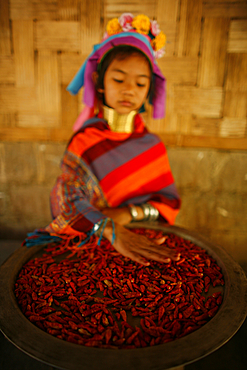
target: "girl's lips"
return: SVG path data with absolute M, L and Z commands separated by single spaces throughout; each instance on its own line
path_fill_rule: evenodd
M 122 106 L 131 107 L 132 105 L 132 103 L 128 101 L 120 101 L 120 103 Z

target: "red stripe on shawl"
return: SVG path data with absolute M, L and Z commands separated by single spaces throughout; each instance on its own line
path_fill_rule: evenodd
M 89 127 L 91 128 L 86 128 L 84 132 L 79 133 L 73 138 L 68 146 L 68 150 L 83 158 L 87 159 L 88 155 L 84 158 L 84 154 L 89 151 L 91 156 L 92 152 L 97 157 L 103 154 L 113 147 L 120 145 L 123 141 L 127 139 L 131 136 L 135 137 L 136 136 L 142 136 L 142 134 L 136 134 L 116 133 L 109 130 L 100 131 L 94 127 Z M 110 139 L 110 144 L 109 149 L 107 143 Z M 114 141 L 116 141 L 116 145 L 114 145 Z M 90 159 L 90 164 L 92 161 Z
M 80 156 L 88 149 L 97 144 L 101 143 L 105 138 L 106 137 L 102 136 L 102 132 L 101 132 L 94 128 L 90 128 L 90 133 L 91 134 L 87 135 L 87 130 L 86 128 L 84 133 L 79 133 L 73 138 L 68 147 L 68 150 Z
M 110 141 L 107 139 L 105 139 L 91 147 L 86 150 L 85 151 L 82 155 L 81 157 L 90 165 L 93 161 L 102 155 L 110 150 L 114 149 L 123 143 L 121 142 L 123 141 Z
M 102 122 L 96 122 L 95 125 L 93 123 L 86 127 L 81 131 L 77 133 L 72 137 L 71 141 L 68 146 L 68 150 L 81 156 L 88 150 L 92 149 L 93 150 L 99 151 L 99 156 L 108 150 L 104 148 L 99 148 L 104 141 L 108 139 L 112 141 L 116 141 L 117 145 L 130 137 L 139 137 L 147 133 L 147 130 L 140 115 L 137 114 L 134 123 L 135 127 L 135 131 L 132 133 L 120 133 L 114 132 L 110 130 L 108 125 L 104 121 L 102 126 Z M 112 147 L 114 142 L 111 142 Z
M 172 185 L 174 181 L 172 174 L 168 172 L 167 174 L 163 174 L 160 176 L 146 183 L 140 188 L 136 189 L 132 192 L 126 192 L 122 195 L 121 202 L 122 203 L 128 200 L 137 196 L 140 196 L 150 194 L 150 199 L 152 199 L 155 201 L 159 202 L 163 202 L 173 208 L 176 208 L 177 203 L 177 199 L 169 199 L 164 196 L 164 195 L 156 193 L 154 193 L 160 190 L 162 185 L 166 182 L 168 187 L 171 183 Z
M 122 145 L 125 140 L 111 141 L 107 139 L 105 139 L 91 147 L 86 150 L 85 151 L 81 156 L 89 165 L 97 158 L 111 150 L 113 150 L 119 146 Z M 129 140 L 136 138 L 140 138 L 144 136 L 145 136 L 146 132 L 142 132 L 144 133 L 134 133 L 130 135 Z M 114 156 L 114 151 L 113 154 Z
M 151 194 L 156 191 L 160 190 L 161 184 L 163 185 L 164 184 L 160 182 L 164 180 L 164 178 L 168 186 L 173 183 L 173 179 L 172 174 L 168 172 L 166 175 L 162 175 L 148 183 L 145 183 L 135 187 L 132 191 L 128 191 L 131 189 L 125 187 L 125 191 L 121 191 L 115 190 L 118 191 L 118 199 L 117 197 L 112 197 L 112 193 L 110 191 L 111 200 L 115 199 L 114 200 L 115 204 L 113 205 L 116 206 L 124 202 L 129 199 L 133 198 L 137 196 L 143 196 L 141 195 Z M 167 198 L 163 197 L 161 196 L 163 195 L 156 194 L 155 196 L 155 200 L 159 200 L 161 201 L 165 200 L 167 204 Z M 122 184 L 122 188 L 129 185 L 126 185 Z M 168 205 L 173 207 L 172 202 Z M 109 199 L 108 202 L 110 203 Z
M 162 183 L 162 188 L 173 183 L 173 179 L 170 170 L 169 165 L 166 165 L 166 161 L 164 161 L 164 155 L 156 159 L 143 166 L 139 169 L 130 174 L 126 177 L 121 176 L 120 180 L 116 182 L 114 181 L 114 177 L 111 178 L 113 182 L 111 183 L 106 183 L 108 190 L 106 191 L 103 184 L 100 183 L 105 194 L 109 204 L 113 207 L 117 206 L 123 202 L 123 200 L 128 198 L 130 193 L 140 195 L 140 189 L 144 186 L 146 182 L 145 180 L 150 172 L 157 174 L 158 178 L 161 174 L 161 169 L 165 168 L 166 173 L 165 178 L 166 179 L 165 183 Z M 152 192 L 153 189 L 146 189 L 145 192 Z
M 162 143 L 158 143 L 153 147 L 141 154 L 119 167 L 114 170 L 103 178 L 100 182 L 100 184 L 106 195 L 118 181 L 124 181 L 125 177 L 126 179 L 130 176 L 134 176 L 136 172 L 143 171 L 146 167 L 150 167 L 150 164 L 155 163 L 158 159 L 158 161 L 162 160 L 161 166 L 162 173 L 170 171 L 170 168 L 168 160 L 166 151 L 164 146 Z M 149 172 L 147 172 L 143 178 L 137 180 L 140 185 L 145 178 L 145 184 L 148 177 Z M 157 171 L 157 177 L 161 172 L 161 171 Z M 151 173 L 155 172 L 150 168 Z M 167 186 L 166 182 L 162 187 Z

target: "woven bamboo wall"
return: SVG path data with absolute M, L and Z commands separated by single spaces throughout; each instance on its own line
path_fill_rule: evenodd
M 247 149 L 247 130 L 246 126 L 247 98 L 247 2 L 242 0 L 71 0 L 0 0 L 0 141 L 67 141 L 72 132 L 72 125 L 82 108 L 81 96 L 73 97 L 66 91 L 66 87 L 86 57 L 91 51 L 92 45 L 99 42 L 103 34 L 107 21 L 127 11 L 135 15 L 143 13 L 157 19 L 168 40 L 165 57 L 159 60 L 159 64 L 168 81 L 167 114 L 165 119 L 154 121 L 150 119 L 150 111 L 146 116 L 150 128 L 162 136 L 167 145 L 232 149 Z

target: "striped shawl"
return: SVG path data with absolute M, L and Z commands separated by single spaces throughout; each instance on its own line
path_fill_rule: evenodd
M 51 193 L 51 205 L 53 221 L 44 229 L 53 235 L 76 235 L 82 232 L 89 233 L 95 224 L 106 218 L 100 210 L 106 207 L 122 207 L 131 203 L 138 204 L 149 202 L 159 210 L 161 217 L 167 222 L 173 225 L 180 206 L 180 200 L 175 186 L 168 159 L 166 148 L 158 137 L 147 130 L 144 125 L 141 116 L 137 115 L 135 119 L 135 131 L 130 134 L 112 132 L 106 122 L 101 118 L 95 117 L 85 122 L 81 130 L 74 135 L 68 145 L 61 165 L 62 173 L 59 177 Z

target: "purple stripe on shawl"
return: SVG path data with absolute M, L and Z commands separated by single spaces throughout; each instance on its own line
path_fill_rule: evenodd
M 152 134 L 144 135 L 146 136 L 134 140 L 134 146 L 132 140 L 124 142 L 119 146 L 112 149 L 94 160 L 90 165 L 93 171 L 96 175 L 100 182 L 105 176 L 106 176 L 113 171 L 126 163 L 141 154 L 148 150 L 158 143 L 160 143 L 160 139 L 156 136 Z M 99 144 L 102 145 L 102 143 Z
M 94 224 L 107 217 L 101 213 L 101 212 L 91 205 L 89 201 L 85 199 L 79 199 L 79 200 L 74 202 L 75 205 L 77 210 L 78 210 L 81 215 Z
M 169 199 L 173 200 L 174 199 L 179 199 L 179 195 L 176 188 L 175 184 L 174 183 L 168 186 L 163 188 L 156 193 L 156 194 L 160 194 L 164 196 Z
M 126 139 L 111 140 L 107 138 L 100 142 L 93 145 L 86 150 L 85 150 L 81 156 L 86 162 L 90 164 L 103 155 L 107 152 L 113 150 L 119 146 L 124 145 L 122 144 L 126 142 Z M 147 131 L 145 129 L 145 132 L 141 133 L 133 133 L 129 136 L 127 140 L 130 141 L 141 139 L 147 135 Z
M 152 197 L 160 194 L 161 196 L 165 196 L 166 198 L 171 200 L 178 199 L 179 199 L 179 197 L 175 184 L 170 184 L 172 185 L 167 186 L 156 192 L 151 194 L 134 197 L 124 202 L 121 206 L 124 206 L 132 203 L 135 204 L 139 204 L 144 203 L 154 198 Z

